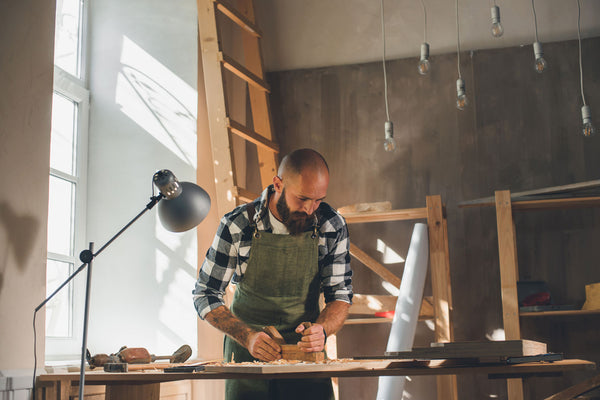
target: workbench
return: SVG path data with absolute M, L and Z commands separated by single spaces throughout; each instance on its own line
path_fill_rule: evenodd
M 457 363 L 451 360 L 435 360 L 429 361 L 407 360 L 352 360 L 340 365 L 307 363 L 305 364 L 273 365 L 273 372 L 269 372 L 269 365 L 257 369 L 261 365 L 247 365 L 246 373 L 243 365 L 222 366 L 220 372 L 212 372 L 204 371 L 180 373 L 166 373 L 160 370 L 149 370 L 137 372 L 117 373 L 109 373 L 102 371 L 86 371 L 85 380 L 86 385 L 106 385 L 106 399 L 158 400 L 160 395 L 160 383 L 166 382 L 201 379 L 290 379 L 340 377 L 408 376 L 431 375 L 487 374 L 490 379 L 500 379 L 536 376 L 555 376 L 567 371 L 580 370 L 593 370 L 597 366 L 592 362 L 574 359 L 545 363 L 536 362 L 511 365 L 499 363 Z M 40 375 L 37 379 L 36 400 L 66 400 L 78 388 L 79 372 Z

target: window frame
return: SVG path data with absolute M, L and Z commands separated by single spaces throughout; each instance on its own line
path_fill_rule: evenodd
M 75 168 L 74 175 L 68 174 L 53 168 L 49 168 L 49 180 L 51 176 L 74 183 L 74 206 L 72 227 L 73 241 L 72 254 L 67 255 L 47 252 L 47 259 L 71 263 L 69 274 L 73 273 L 81 264 L 78 252 L 88 247 L 86 240 L 87 188 L 88 143 L 90 98 L 90 93 L 87 87 L 87 64 L 86 59 L 87 39 L 87 0 L 82 0 L 79 52 L 80 58 L 78 72 L 80 77 L 72 75 L 54 64 L 54 72 L 53 95 L 58 94 L 76 103 L 75 140 Z M 80 358 L 85 292 L 85 274 L 80 274 L 84 278 L 78 277 L 71 281 L 69 285 L 61 290 L 70 290 L 69 296 L 70 310 L 71 317 L 68 337 L 59 337 L 45 336 L 46 349 L 45 354 L 46 364 L 59 361 L 75 360 Z

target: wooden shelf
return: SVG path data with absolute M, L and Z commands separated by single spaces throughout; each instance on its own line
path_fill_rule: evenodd
M 405 220 L 427 219 L 427 208 L 404 209 L 398 210 L 367 212 L 349 213 L 342 214 L 348 224 L 355 223 L 377 222 Z
M 560 311 L 553 311 L 531 312 L 521 312 L 519 315 L 522 317 L 542 317 L 563 316 L 572 316 L 591 315 L 595 315 L 600 314 L 600 310 L 562 310 Z
M 512 210 L 537 210 L 563 208 L 600 207 L 600 197 L 595 196 L 593 197 L 565 198 L 561 198 L 538 200 L 532 200 L 512 201 Z M 496 205 L 493 200 L 479 203 L 462 203 L 458 205 L 461 208 L 486 207 L 492 207 Z

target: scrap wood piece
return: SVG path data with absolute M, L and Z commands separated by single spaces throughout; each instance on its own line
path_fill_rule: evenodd
M 568 388 L 545 399 L 546 400 L 569 400 L 586 393 L 599 387 L 600 387 L 600 374 L 587 380 L 575 385 Z

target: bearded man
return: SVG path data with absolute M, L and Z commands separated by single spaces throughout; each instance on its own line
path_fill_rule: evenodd
M 272 184 L 253 202 L 239 206 L 222 218 L 215 239 L 204 260 L 194 291 L 194 304 L 200 317 L 226 334 L 224 344 L 224 358 L 225 362 L 273 361 L 281 358 L 281 348 L 271 337 L 262 331 L 263 326 L 274 326 L 282 335 L 288 344 L 297 344 L 303 352 L 323 351 L 327 335 L 335 334 L 343 326 L 352 298 L 352 293 L 348 230 L 344 219 L 324 201 L 329 183 L 329 170 L 325 159 L 313 149 L 299 149 L 284 157 Z M 226 400 L 257 399 L 334 399 L 330 379 L 284 379 L 258 380 L 226 380 Z M 237 285 L 231 308 L 227 308 L 222 297 L 229 282 Z M 318 302 L 320 291 L 324 294 L 326 306 L 320 313 Z M 304 327 L 303 322 L 312 322 L 309 328 Z

